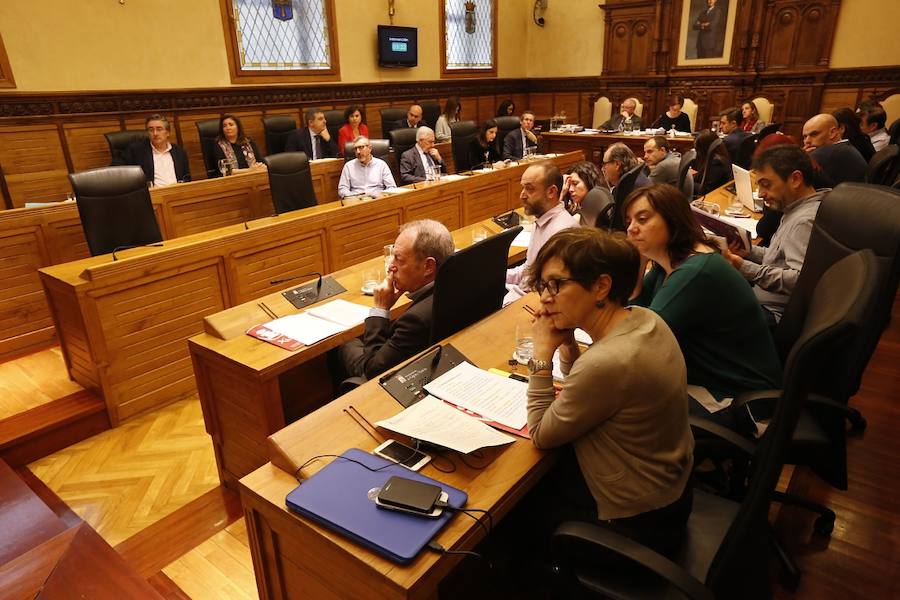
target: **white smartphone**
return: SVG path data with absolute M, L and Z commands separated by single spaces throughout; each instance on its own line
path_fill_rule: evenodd
M 430 456 L 395 440 L 389 439 L 374 449 L 371 453 L 401 465 L 413 471 L 418 471 L 431 460 Z

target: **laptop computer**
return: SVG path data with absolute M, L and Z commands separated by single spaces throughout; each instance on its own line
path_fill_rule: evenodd
M 754 195 L 749 171 L 737 165 L 732 165 L 736 195 L 741 204 L 748 210 L 752 212 L 762 212 L 762 199 L 754 199 Z

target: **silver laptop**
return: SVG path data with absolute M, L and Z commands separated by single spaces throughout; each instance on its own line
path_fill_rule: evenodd
M 752 212 L 762 212 L 762 199 L 754 200 L 754 196 L 749 171 L 737 165 L 732 165 L 736 195 L 740 203 L 748 210 Z

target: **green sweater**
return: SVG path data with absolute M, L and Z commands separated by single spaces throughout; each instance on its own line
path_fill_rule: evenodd
M 718 399 L 756 390 L 780 388 L 782 375 L 781 365 L 761 308 L 748 282 L 718 253 L 699 253 L 691 256 L 681 263 L 666 280 L 665 271 L 656 264 L 644 278 L 642 293 L 632 303 L 653 309 L 663 318 L 676 336 L 685 359 L 688 383 L 705 387 Z

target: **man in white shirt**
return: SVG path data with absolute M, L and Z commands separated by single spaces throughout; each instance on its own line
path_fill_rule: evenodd
M 887 146 L 890 141 L 890 135 L 885 128 L 887 117 L 886 113 L 881 105 L 871 105 L 860 111 L 861 122 L 860 127 L 863 132 L 869 135 L 873 146 L 877 152 Z
M 559 191 L 563 182 L 562 174 L 555 164 L 548 162 L 543 162 L 530 166 L 523 174 L 520 181 L 522 188 L 520 195 L 526 214 L 535 217 L 534 230 L 531 235 L 524 264 L 507 271 L 506 280 L 508 292 L 504 300 L 504 306 L 531 291 L 524 283 L 526 271 L 534 261 L 545 242 L 557 232 L 572 227 L 578 227 L 578 221 L 566 211 L 563 203 L 559 201 Z
M 170 131 L 170 124 L 167 118 L 159 114 L 153 114 L 146 119 L 145 124 L 149 139 L 135 142 L 129 145 L 125 150 L 123 163 L 113 162 L 117 164 L 136 165 L 141 167 L 148 181 L 158 187 L 191 180 L 188 161 L 184 150 L 169 141 Z
M 400 174 L 400 181 L 403 185 L 427 180 L 427 172 L 438 167 L 445 171 L 446 167 L 439 152 L 435 147 L 435 133 L 431 128 L 423 126 L 417 129 L 416 136 L 416 144 L 401 155 L 399 168 Z
M 374 198 L 379 197 L 384 190 L 396 186 L 393 176 L 386 162 L 372 155 L 372 148 L 370 140 L 360 135 L 352 144 L 357 158 L 347 162 L 344 166 L 339 180 L 338 193 L 341 198 L 352 196 L 366 196 Z

